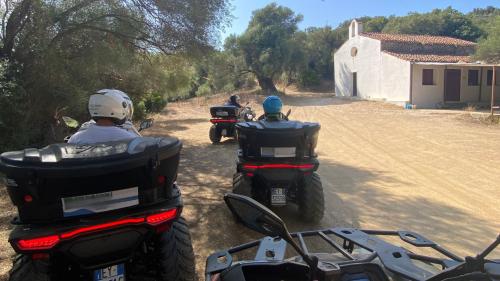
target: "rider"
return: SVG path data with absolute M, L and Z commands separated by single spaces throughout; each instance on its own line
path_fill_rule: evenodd
M 137 129 L 134 126 L 132 122 L 133 112 L 134 110 L 132 101 L 128 95 L 126 93 L 119 90 L 113 89 L 101 89 L 103 90 L 99 90 L 95 93 L 107 95 L 119 95 L 123 97 L 127 103 L 128 110 L 127 115 L 127 119 L 124 124 L 119 126 L 119 127 L 124 129 L 139 136 L 141 136 Z M 78 131 L 82 131 L 88 129 L 88 127 L 95 124 L 95 121 L 92 119 L 81 125 Z
M 234 106 L 239 108 L 243 108 L 242 107 L 239 102 L 240 102 L 240 97 L 237 95 L 231 95 L 229 99 L 225 104 L 227 106 Z
M 90 96 L 88 107 L 90 115 L 95 122 L 95 124 L 89 124 L 87 129 L 75 133 L 68 141 L 68 143 L 79 144 L 91 144 L 93 143 L 131 139 L 139 136 L 138 133 L 132 132 L 122 127 L 131 116 L 132 110 L 133 112 L 131 101 L 124 98 L 123 92 L 116 90 L 106 90 L 99 90 L 96 94 Z
M 264 115 L 263 115 L 258 119 L 260 120 L 265 119 L 263 120 L 270 121 L 277 121 L 284 120 L 284 116 L 281 112 L 282 106 L 283 105 L 281 99 L 277 96 L 272 95 L 274 96 L 267 96 L 263 103 Z

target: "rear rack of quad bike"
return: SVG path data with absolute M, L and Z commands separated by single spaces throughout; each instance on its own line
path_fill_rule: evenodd
M 422 281 L 435 274 L 416 265 L 411 261 L 419 261 L 439 266 L 442 270 L 457 265 L 465 260 L 443 248 L 436 243 L 414 232 L 406 231 L 394 231 L 362 230 L 351 228 L 332 228 L 323 230 L 308 231 L 292 233 L 292 237 L 296 239 L 302 250 L 307 254 L 311 254 L 308 248 L 304 238 L 309 237 L 317 237 L 321 239 L 338 252 L 345 257 L 345 261 L 339 262 L 341 264 L 368 262 L 373 262 L 378 258 L 387 270 L 411 280 Z M 231 266 L 234 254 L 257 247 L 258 246 L 254 261 L 284 261 L 287 243 L 283 239 L 268 237 L 262 239 L 250 242 L 219 252 L 215 253 L 208 257 L 206 267 L 206 273 L 217 273 Z M 440 258 L 417 254 L 395 245 L 389 243 L 376 236 L 387 236 L 398 237 L 403 241 L 415 247 L 432 249 L 448 258 Z M 353 257 L 355 245 L 370 252 L 360 258 Z M 322 249 L 322 253 L 329 253 L 328 249 Z

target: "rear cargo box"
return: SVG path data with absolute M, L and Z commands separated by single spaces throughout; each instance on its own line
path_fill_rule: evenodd
M 177 138 L 159 138 L 143 137 L 127 141 L 102 143 L 94 145 L 53 144 L 41 149 L 26 149 L 22 151 L 7 152 L 0 155 L 0 171 L 5 174 L 7 189 L 12 201 L 18 207 L 19 219 L 23 223 L 49 222 L 83 216 L 91 216 L 98 213 L 127 208 L 139 208 L 168 200 L 171 196 L 173 183 L 176 177 L 182 143 Z
M 212 117 L 215 118 L 236 118 L 238 113 L 238 108 L 234 106 L 215 106 L 210 108 L 210 112 Z
M 302 160 L 314 157 L 316 156 L 314 151 L 316 147 L 320 128 L 319 123 L 314 123 L 294 121 L 260 121 L 256 122 L 243 122 L 236 125 L 241 157 L 248 159 L 259 159 L 263 160 L 282 159 L 289 159 Z

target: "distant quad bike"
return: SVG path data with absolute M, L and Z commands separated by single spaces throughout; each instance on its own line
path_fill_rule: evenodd
M 182 144 L 177 138 L 165 138 L 140 137 L 129 141 L 103 143 L 91 145 L 53 144 L 41 149 L 26 149 L 22 151 L 7 152 L 0 155 L 0 171 L 6 174 L 6 183 L 9 196 L 18 209 L 18 216 L 12 222 L 14 228 L 10 234 L 9 241 L 17 254 L 10 276 L 10 281 L 87 280 L 99 281 L 110 280 L 195 280 L 194 257 L 190 236 L 185 220 L 181 217 L 182 203 L 180 191 L 175 183 Z
M 233 106 L 215 106 L 210 108 L 210 112 L 212 117 L 209 121 L 213 124 L 210 129 L 209 133 L 209 137 L 212 143 L 216 144 L 220 142 L 222 137 L 231 138 L 236 138 L 235 124 L 241 121 L 250 121 L 254 119 L 256 115 L 254 111 L 250 107 L 246 106 L 240 109 L 240 108 Z
M 319 176 L 316 172 L 319 166 L 315 150 L 317 143 L 320 125 L 316 123 L 293 121 L 288 121 L 288 115 L 283 115 L 284 121 L 269 121 L 263 120 L 237 123 L 236 127 L 239 144 L 237 170 L 233 177 L 233 192 L 251 197 L 268 206 L 284 206 L 290 203 L 295 203 L 298 207 L 299 213 L 305 221 L 317 222 L 322 219 L 324 211 L 324 198 L 322 184 Z

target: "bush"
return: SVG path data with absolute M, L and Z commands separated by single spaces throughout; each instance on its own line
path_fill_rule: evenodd
M 197 90 L 196 95 L 199 96 L 207 96 L 213 94 L 213 91 L 209 84 L 210 83 L 203 83 Z
M 167 102 L 164 98 L 162 94 L 156 93 L 152 93 L 145 96 L 144 103 L 145 109 L 147 113 L 156 113 L 160 112 L 164 109 L 167 104 Z
M 305 70 L 299 74 L 298 81 L 300 85 L 301 86 L 305 87 L 309 87 L 319 85 L 320 81 L 320 79 L 316 72 L 311 70 Z

